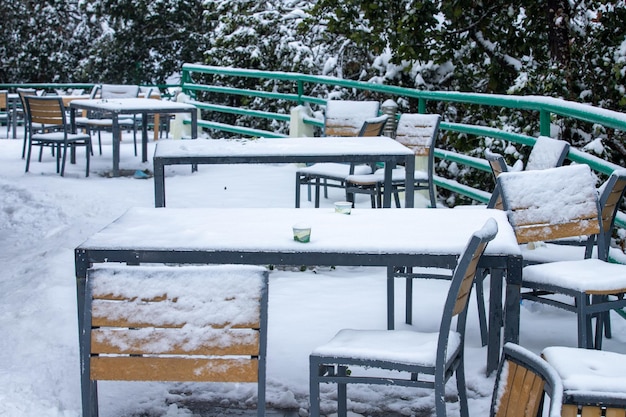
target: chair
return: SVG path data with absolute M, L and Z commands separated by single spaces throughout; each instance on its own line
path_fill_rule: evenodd
M 538 170 L 562 166 L 569 151 L 570 145 L 566 141 L 554 139 L 546 136 L 539 136 L 536 140 L 532 148 L 526 165 L 524 170 Z M 500 173 L 509 171 L 509 168 L 502 156 L 487 149 L 485 152 L 485 156 L 489 163 L 495 180 Z M 500 198 L 499 191 L 496 187 L 487 206 L 490 208 L 495 208 L 502 209 L 502 204 Z
M 584 235 L 596 235 L 598 258 L 550 262 L 524 266 L 522 281 L 522 298 L 534 302 L 542 303 L 577 313 L 578 347 L 601 348 L 603 325 L 610 310 L 626 307 L 626 265 L 607 263 L 608 236 L 604 234 L 600 209 L 595 183 L 589 166 L 582 164 L 561 167 L 538 171 L 508 172 L 498 175 L 498 186 L 502 194 L 504 207 L 520 244 L 537 241 L 546 241 Z M 596 318 L 596 334 L 594 343 L 591 323 Z
M 486 246 L 497 234 L 496 220 L 489 219 L 481 229 L 473 234 L 455 269 L 448 292 L 438 333 L 427 333 L 409 330 L 342 330 L 329 342 L 315 349 L 310 356 L 310 417 L 320 416 L 320 384 L 332 382 L 338 384 L 338 415 L 345 417 L 347 413 L 347 383 L 381 384 L 434 389 L 436 416 L 442 417 L 446 416 L 445 393 L 445 384 L 452 375 L 456 374 L 461 416 L 468 417 L 468 411 L 464 372 L 464 339 L 468 301 L 479 260 Z M 378 377 L 371 372 L 365 374 L 359 372 L 359 368 L 374 368 L 387 371 L 398 371 L 400 374 L 385 372 Z M 453 320 L 456 316 L 456 327 L 453 331 Z
M 349 175 L 357 173 L 363 174 L 372 172 L 372 168 L 367 165 L 357 165 L 353 163 L 348 164 L 328 162 L 330 163 L 318 163 L 299 169 L 296 174 L 296 208 L 300 207 L 300 188 L 304 182 L 309 188 L 309 201 L 311 184 L 315 186 L 315 207 L 319 209 L 320 201 L 320 188 L 323 184 L 324 190 L 324 197 L 328 199 L 328 187 L 342 188 L 345 187 L 345 178 Z M 369 136 L 380 136 L 388 118 L 387 114 L 378 117 L 370 119 L 364 121 L 358 136 L 362 137 Z M 330 179 L 333 183 L 327 183 Z
M 426 157 L 427 165 L 424 169 L 415 171 L 414 190 L 427 190 L 431 207 L 436 209 L 436 198 L 433 180 L 434 170 L 434 155 L 435 143 L 439 130 L 440 116 L 435 114 L 413 114 L 405 113 L 400 116 L 397 127 L 396 140 L 406 146 L 414 150 L 416 155 Z M 384 181 L 384 169 L 379 169 L 371 174 L 354 174 L 346 177 L 346 197 L 348 201 L 354 201 L 354 194 L 359 193 L 370 194 L 372 207 L 381 207 Z M 403 166 L 393 169 L 392 178 L 392 185 L 396 206 L 401 207 L 398 194 L 404 190 L 405 172 Z
M 8 90 L 0 90 L 0 122 L 5 123 L 7 127 L 7 138 L 9 138 L 11 122 L 12 122 L 11 116 L 11 112 L 9 108 L 8 99 Z
M 359 136 L 378 136 L 382 130 L 385 120 L 377 119 L 379 111 L 380 104 L 376 101 L 327 100 L 324 123 L 324 136 L 348 137 Z M 323 182 L 324 189 L 324 197 L 328 199 L 328 187 L 335 188 L 344 188 L 344 180 L 351 172 L 364 173 L 371 173 L 371 168 L 367 165 L 360 165 L 333 163 L 318 163 L 302 168 L 296 172 L 296 208 L 300 206 L 300 187 L 303 183 L 307 185 L 308 200 L 311 201 L 311 187 L 315 187 L 316 198 L 314 207 L 319 208 L 319 193 Z M 376 131 L 379 125 L 381 130 Z
M 96 417 L 98 413 L 97 380 L 130 381 L 229 382 L 257 383 L 257 413 L 259 417 L 265 417 L 265 398 L 267 327 L 267 295 L 268 273 L 265 268 L 245 265 L 195 266 L 130 266 L 123 265 L 97 267 L 89 270 L 87 276 L 83 323 L 85 331 L 82 336 L 81 381 L 84 417 Z
M 99 88 L 101 99 L 137 98 L 140 90 L 139 86 L 131 85 L 118 85 L 102 84 Z M 105 129 L 111 129 L 114 121 L 110 118 L 105 118 L 96 114 L 90 114 L 86 120 L 81 120 L 81 125 L 85 126 L 90 130 L 97 130 L 98 134 L 99 149 L 99 153 L 102 154 L 101 137 L 101 131 Z M 133 129 L 134 152 L 137 157 L 137 139 L 136 135 L 138 119 L 136 115 L 124 115 L 124 117 L 118 117 L 118 123 L 121 128 L 125 127 L 129 129 Z M 94 94 L 93 89 L 91 94 Z
M 547 410 L 547 417 L 561 417 L 561 410 L 563 390 L 562 382 L 556 370 L 540 357 L 516 344 L 508 343 L 503 346 L 503 354 L 497 374 L 492 399 L 490 417 L 535 417 L 546 415 L 543 411 L 546 397 L 551 401 Z
M 27 109 L 24 97 L 28 95 L 35 96 L 37 90 L 29 88 L 17 88 L 16 91 L 19 95 L 22 111 L 22 115 L 24 126 L 24 131 L 22 153 L 22 159 L 24 159 L 26 154 L 26 150 L 28 139 L 28 129 L 29 125 L 28 120 Z
M 590 236 L 577 236 L 544 243 L 540 245 L 521 245 L 525 264 L 531 264 L 596 257 L 598 256 L 597 247 L 598 238 L 595 234 Z M 611 239 L 617 214 L 624 194 L 626 190 L 626 170 L 616 170 L 610 176 L 598 189 L 600 211 L 602 219 L 601 240 L 603 245 L 602 253 L 609 257 Z M 553 245 L 559 244 L 558 249 Z M 563 245 L 569 246 L 565 249 Z
M 71 126 L 67 121 L 67 117 L 61 96 L 25 96 L 26 112 L 28 123 L 28 148 L 25 171 L 29 172 L 30 160 L 33 146 L 40 146 L 39 162 L 41 161 L 43 147 L 51 147 L 55 152 L 58 172 L 64 177 L 67 148 L 71 147 L 73 161 L 76 147 L 81 146 L 86 147 L 86 176 L 89 176 L 89 171 L 91 140 L 88 134 L 71 133 Z
M 626 355 L 618 353 L 558 346 L 551 346 L 543 349 L 542 356 L 546 362 L 553 367 L 562 380 L 563 390 L 563 402 L 562 413 L 563 417 L 589 416 L 626 417 Z

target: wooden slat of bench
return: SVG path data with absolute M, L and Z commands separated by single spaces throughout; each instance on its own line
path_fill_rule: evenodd
M 149 303 L 125 301 L 115 302 L 95 299 L 92 303 L 92 327 L 152 327 L 179 328 L 188 323 L 181 320 L 182 307 L 173 302 L 163 302 Z M 257 310 L 254 314 L 244 317 L 229 317 L 230 321 L 224 321 L 222 314 L 208 314 L 202 317 L 202 323 L 194 323 L 194 325 L 219 328 L 223 327 L 242 328 L 253 328 L 258 329 L 260 325 L 260 308 L 258 300 L 251 300 L 251 306 L 245 311 Z M 218 313 L 232 309 L 229 300 L 211 302 L 210 310 Z
M 220 356 L 229 355 L 238 355 L 257 356 L 259 352 L 259 332 L 255 330 L 220 330 L 198 329 L 194 332 L 188 330 L 182 331 L 178 329 L 155 329 L 146 331 L 129 329 L 120 329 L 111 331 L 110 329 L 92 329 L 91 352 L 95 354 L 167 354 L 210 355 Z
M 254 359 L 215 359 L 193 358 L 162 357 L 91 357 L 91 370 L 90 379 L 95 380 L 155 381 L 181 381 L 200 382 L 204 381 L 219 382 L 258 382 L 258 361 Z

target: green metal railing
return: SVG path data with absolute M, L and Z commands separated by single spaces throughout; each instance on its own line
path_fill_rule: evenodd
M 285 72 L 276 72 L 192 64 L 184 64 L 182 79 L 182 91 L 194 98 L 201 92 L 270 100 L 280 100 L 297 105 L 310 104 L 325 105 L 326 99 L 306 94 L 307 88 L 312 91 L 314 86 L 325 85 L 363 91 L 377 92 L 392 98 L 412 98 L 418 100 L 418 111 L 426 112 L 427 102 L 438 102 L 459 103 L 529 111 L 537 114 L 541 135 L 549 136 L 553 118 L 574 119 L 620 130 L 626 131 L 626 114 L 554 98 L 539 96 L 520 96 L 419 90 L 366 82 L 340 79 L 331 77 Z M 494 138 L 529 146 L 535 144 L 535 138 L 521 134 L 484 126 L 455 123 L 443 121 L 440 126 L 440 130 Z M 288 115 L 237 107 L 220 106 L 194 101 L 198 107 L 213 111 L 262 118 L 268 118 L 287 123 Z M 606 175 L 621 167 L 589 154 L 572 149 L 567 157 L 573 162 L 589 164 L 593 170 Z M 438 176 L 435 180 L 436 185 L 483 203 L 487 203 L 490 194 Z M 490 171 L 489 164 L 484 160 L 436 148 L 435 158 L 458 163 L 486 172 Z M 264 85 L 261 81 L 282 82 L 281 86 L 288 92 L 284 93 L 278 92 L 275 87 L 270 91 L 225 86 L 229 76 L 232 84 L 234 80 L 252 79 L 257 81 L 256 85 Z M 262 131 L 241 126 L 229 126 L 227 131 L 245 136 L 264 136 L 271 137 L 286 136 L 267 131 Z M 209 85 L 194 81 L 205 76 L 219 77 L 220 85 Z M 315 119 L 307 119 L 303 122 L 322 127 L 324 121 Z M 206 122 L 205 126 L 219 129 L 221 124 Z M 618 218 L 620 226 L 626 226 L 626 222 Z
M 241 105 L 233 106 L 200 101 L 198 97 L 205 93 L 241 98 L 283 102 L 295 106 L 305 104 L 323 106 L 327 99 L 308 92 L 321 85 L 375 93 L 393 99 L 417 99 L 418 112 L 426 112 L 427 103 L 458 103 L 528 111 L 536 114 L 541 135 L 550 136 L 550 128 L 555 119 L 574 119 L 626 132 L 626 114 L 554 98 L 539 96 L 520 96 L 419 90 L 367 82 L 340 79 L 332 77 L 286 72 L 276 72 L 192 64 L 184 64 L 182 70 L 182 81 L 180 86 L 168 85 L 156 86 L 163 90 L 170 87 L 180 87 L 200 110 L 261 119 L 270 119 L 288 126 L 290 122 L 290 114 L 247 108 Z M 440 130 L 481 137 L 489 137 L 527 146 L 531 146 L 536 142 L 534 137 L 486 126 L 441 121 Z M 232 133 L 237 135 L 256 137 L 285 137 L 284 133 L 218 122 L 213 120 L 201 119 L 198 123 L 199 127 Z M 435 184 L 439 187 L 462 195 L 481 203 L 489 201 L 490 193 L 446 178 L 436 177 Z M 440 149 L 435 149 L 435 158 L 486 172 L 491 172 L 488 163 L 482 159 Z M 594 171 L 607 175 L 621 167 L 571 147 L 568 157 L 572 162 L 588 164 Z M 17 87 L 28 87 L 53 91 L 57 89 L 90 89 L 94 84 L 78 83 L 31 83 L 27 84 L 0 84 L 0 89 L 13 89 Z M 232 86 L 243 80 L 252 80 L 255 88 L 238 88 Z M 307 118 L 304 123 L 323 128 L 323 119 Z M 626 215 L 620 214 L 617 220 L 618 227 L 626 227 Z M 196 81 L 212 77 L 218 81 L 210 82 Z M 269 90 L 263 88 L 264 82 L 273 84 Z

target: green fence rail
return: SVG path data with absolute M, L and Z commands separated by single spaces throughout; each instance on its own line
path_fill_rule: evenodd
M 280 100 L 297 105 L 309 104 L 324 105 L 327 99 L 305 94 L 316 86 L 325 85 L 363 91 L 376 92 L 393 99 L 404 98 L 417 99 L 419 112 L 425 112 L 427 103 L 435 102 L 459 103 L 535 112 L 537 116 L 541 135 L 550 136 L 550 129 L 556 119 L 575 119 L 610 128 L 626 131 L 626 114 L 554 98 L 539 96 L 522 96 L 419 90 L 387 85 L 329 77 L 286 72 L 276 72 L 192 64 L 184 64 L 182 82 L 182 91 L 195 100 L 201 92 L 268 100 Z M 500 139 L 522 145 L 531 146 L 536 142 L 534 137 L 485 126 L 456 123 L 443 121 L 439 130 Z M 218 112 L 232 113 L 253 118 L 260 117 L 288 123 L 288 115 L 242 108 L 204 103 L 196 100 L 198 107 Z M 568 156 L 571 161 L 590 165 L 597 172 L 607 175 L 621 167 L 599 158 L 572 148 Z M 490 194 L 444 178 L 437 177 L 434 182 L 440 187 L 460 194 L 482 203 L 487 202 Z M 434 156 L 438 159 L 453 162 L 486 172 L 490 171 L 488 163 L 481 159 L 437 149 Z M 285 136 L 269 131 L 261 131 L 243 126 L 230 126 L 226 131 L 246 136 Z M 233 87 L 236 83 L 245 80 L 254 80 L 258 89 Z M 323 120 L 308 119 L 304 122 L 323 127 Z M 273 82 L 271 91 L 263 91 L 264 82 Z M 215 78 L 211 86 L 201 79 Z M 277 82 L 281 82 L 280 86 L 286 93 L 277 92 Z M 618 218 L 619 226 L 626 226 L 626 222 Z M 213 128 L 219 129 L 223 126 L 213 124 Z
M 550 136 L 551 125 L 557 120 L 574 119 L 626 132 L 626 114 L 554 98 L 539 96 L 522 96 L 419 90 L 381 84 L 288 72 L 278 72 L 188 64 L 183 64 L 181 85 L 156 85 L 162 92 L 171 87 L 178 87 L 191 98 L 192 102 L 206 114 L 213 112 L 235 115 L 250 118 L 269 119 L 288 126 L 290 122 L 289 114 L 252 109 L 240 104 L 232 106 L 200 101 L 203 93 L 217 94 L 226 97 L 238 97 L 245 101 L 256 100 L 281 101 L 294 106 L 307 104 L 321 106 L 325 105 L 327 98 L 317 96 L 311 92 L 321 85 L 361 91 L 371 91 L 392 99 L 417 99 L 419 112 L 426 112 L 427 103 L 458 103 L 492 107 L 501 109 L 524 110 L 536 114 L 541 135 Z M 439 130 L 466 134 L 471 136 L 495 138 L 531 147 L 535 141 L 534 137 L 480 125 L 473 125 L 443 121 Z M 202 118 L 198 123 L 202 129 L 223 131 L 242 136 L 261 137 L 285 137 L 284 133 L 219 122 Z M 435 182 L 437 186 L 485 204 L 489 199 L 490 193 L 446 178 L 436 177 Z M 435 149 L 435 158 L 486 172 L 490 171 L 488 163 L 482 159 L 439 149 Z M 596 172 L 606 175 L 621 167 L 571 147 L 568 159 L 577 163 L 586 163 Z M 27 84 L 0 84 L 0 89 L 13 89 L 19 87 L 28 87 L 53 91 L 57 89 L 90 89 L 94 84 L 74 83 L 31 83 Z M 322 119 L 308 118 L 303 122 L 320 127 L 324 126 Z M 626 228 L 626 215 L 620 213 L 617 220 L 618 226 Z M 245 84 L 249 81 L 246 88 L 234 86 Z M 271 88 L 263 87 L 270 82 Z

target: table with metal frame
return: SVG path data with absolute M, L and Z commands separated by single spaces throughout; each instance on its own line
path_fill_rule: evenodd
M 406 178 L 405 207 L 412 208 L 414 204 L 414 182 L 415 156 L 413 151 L 393 139 L 382 136 L 380 137 L 312 137 L 209 140 L 185 141 L 162 141 L 157 144 L 153 160 L 155 192 L 155 207 L 165 207 L 165 165 L 227 164 L 250 163 L 310 163 L 331 162 L 364 164 L 378 162 L 385 163 L 385 182 L 383 198 L 383 207 L 391 207 L 391 173 L 396 164 L 405 164 Z M 295 194 L 299 199 L 299 189 Z
M 105 117 L 110 117 L 112 121 L 113 151 L 113 176 L 119 176 L 120 145 L 121 137 L 121 132 L 118 121 L 119 115 L 138 114 L 142 114 L 142 162 L 148 161 L 147 152 L 148 134 L 147 136 L 148 114 L 175 113 L 189 113 L 191 118 L 191 134 L 192 138 L 197 138 L 197 108 L 191 104 L 145 98 L 126 98 L 122 99 L 72 100 L 69 105 L 71 112 L 71 119 L 73 126 L 77 110 L 98 111 L 104 113 Z
M 339 214 L 330 209 L 260 208 L 133 208 L 75 249 L 78 313 L 82 317 L 87 269 L 94 263 L 115 262 L 134 264 L 150 263 L 199 264 L 311 265 L 326 266 L 383 266 L 388 270 L 388 294 L 393 294 L 395 266 L 404 266 L 453 268 L 472 233 L 482 227 L 489 217 L 497 220 L 499 231 L 495 239 L 488 245 L 479 265 L 491 271 L 489 319 L 489 341 L 487 351 L 487 373 L 497 369 L 500 355 L 502 327 L 504 323 L 504 340 L 517 343 L 519 333 L 520 293 L 522 258 L 513 230 L 504 211 L 491 209 L 414 209 L 388 210 L 354 209 L 350 215 Z M 312 228 L 310 243 L 300 243 L 293 240 L 292 224 L 306 221 Z M 388 328 L 394 328 L 394 304 L 391 296 L 388 301 Z M 502 303 L 502 287 L 506 277 L 504 311 Z

